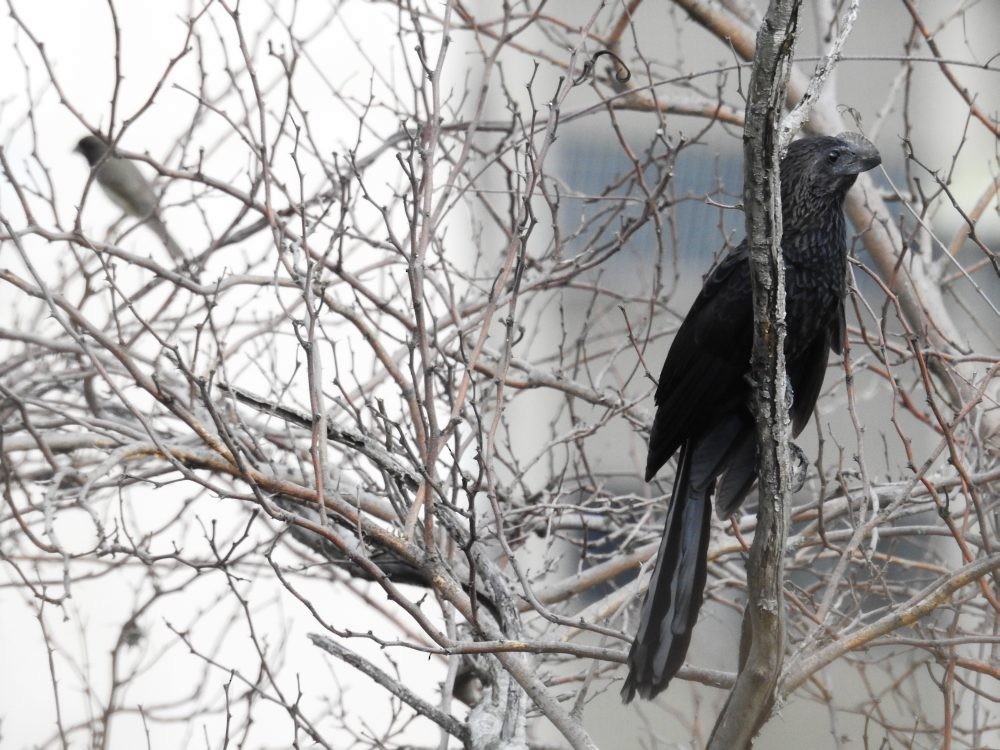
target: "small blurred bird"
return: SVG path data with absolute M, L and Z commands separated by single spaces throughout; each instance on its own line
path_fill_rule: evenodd
M 138 218 L 148 225 L 159 238 L 174 259 L 180 262 L 186 258 L 185 253 L 169 233 L 159 214 L 156 195 L 150 183 L 132 161 L 112 154 L 108 154 L 108 144 L 95 136 L 89 135 L 80 139 L 74 150 L 84 156 L 93 170 L 96 166 L 95 180 L 111 200 L 129 215 Z

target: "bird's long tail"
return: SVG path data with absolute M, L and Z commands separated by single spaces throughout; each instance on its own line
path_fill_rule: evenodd
M 162 242 L 170 255 L 174 260 L 179 262 L 186 259 L 186 254 L 169 232 L 161 218 L 154 213 L 146 219 L 146 223 Z
M 622 698 L 627 704 L 638 694 L 648 700 L 665 688 L 683 663 L 702 602 L 707 573 L 707 552 L 709 537 L 711 506 L 709 499 L 712 481 L 699 481 L 705 477 L 693 455 L 701 452 L 701 446 L 690 440 L 680 448 L 677 472 L 657 560 L 643 604 L 637 633 L 628 657 L 629 672 L 621 692 Z

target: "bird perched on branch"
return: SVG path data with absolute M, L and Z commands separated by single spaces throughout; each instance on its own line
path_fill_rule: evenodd
M 185 260 L 185 253 L 169 233 L 159 213 L 157 198 L 152 186 L 132 161 L 108 152 L 108 144 L 96 136 L 88 135 L 80 140 L 74 150 L 84 156 L 95 173 L 96 181 L 111 200 L 129 215 L 140 219 L 152 230 L 163 243 L 170 255 L 177 261 Z
M 628 703 L 638 694 L 647 700 L 666 688 L 683 663 L 704 595 L 712 495 L 718 515 L 724 519 L 736 511 L 753 486 L 757 475 L 756 435 L 751 403 L 750 359 L 753 342 L 753 316 L 748 244 L 745 239 L 711 271 L 677 333 L 663 365 L 655 396 L 657 408 L 650 436 L 645 478 L 648 482 L 677 451 L 677 470 L 658 556 L 642 607 L 637 633 L 628 657 L 629 672 L 620 695 Z M 792 435 L 798 435 L 810 418 L 822 386 L 829 349 L 841 354 L 845 334 L 844 303 L 847 268 L 844 198 L 859 174 L 881 164 L 881 157 L 871 142 L 854 133 L 833 137 L 808 137 L 792 143 L 780 165 L 786 300 L 785 358 L 791 398 Z

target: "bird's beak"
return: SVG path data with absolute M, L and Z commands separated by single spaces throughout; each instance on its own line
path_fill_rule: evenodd
M 849 143 L 852 149 L 853 158 L 844 160 L 837 167 L 836 171 L 842 175 L 856 175 L 874 168 L 882 163 L 881 157 L 875 146 L 867 139 L 856 133 L 847 132 L 838 134 L 837 138 Z

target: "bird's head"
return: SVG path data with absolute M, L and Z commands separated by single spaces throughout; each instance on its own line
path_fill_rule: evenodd
M 854 133 L 842 133 L 837 136 L 823 136 L 803 138 L 792 143 L 781 163 L 782 199 L 809 196 L 814 198 L 831 197 L 842 197 L 855 181 L 858 175 L 881 164 L 881 156 L 873 144 L 861 135 Z
M 94 165 L 103 157 L 107 150 L 107 144 L 100 139 L 92 135 L 87 135 L 79 140 L 74 151 L 82 154 L 87 160 L 90 166 Z

